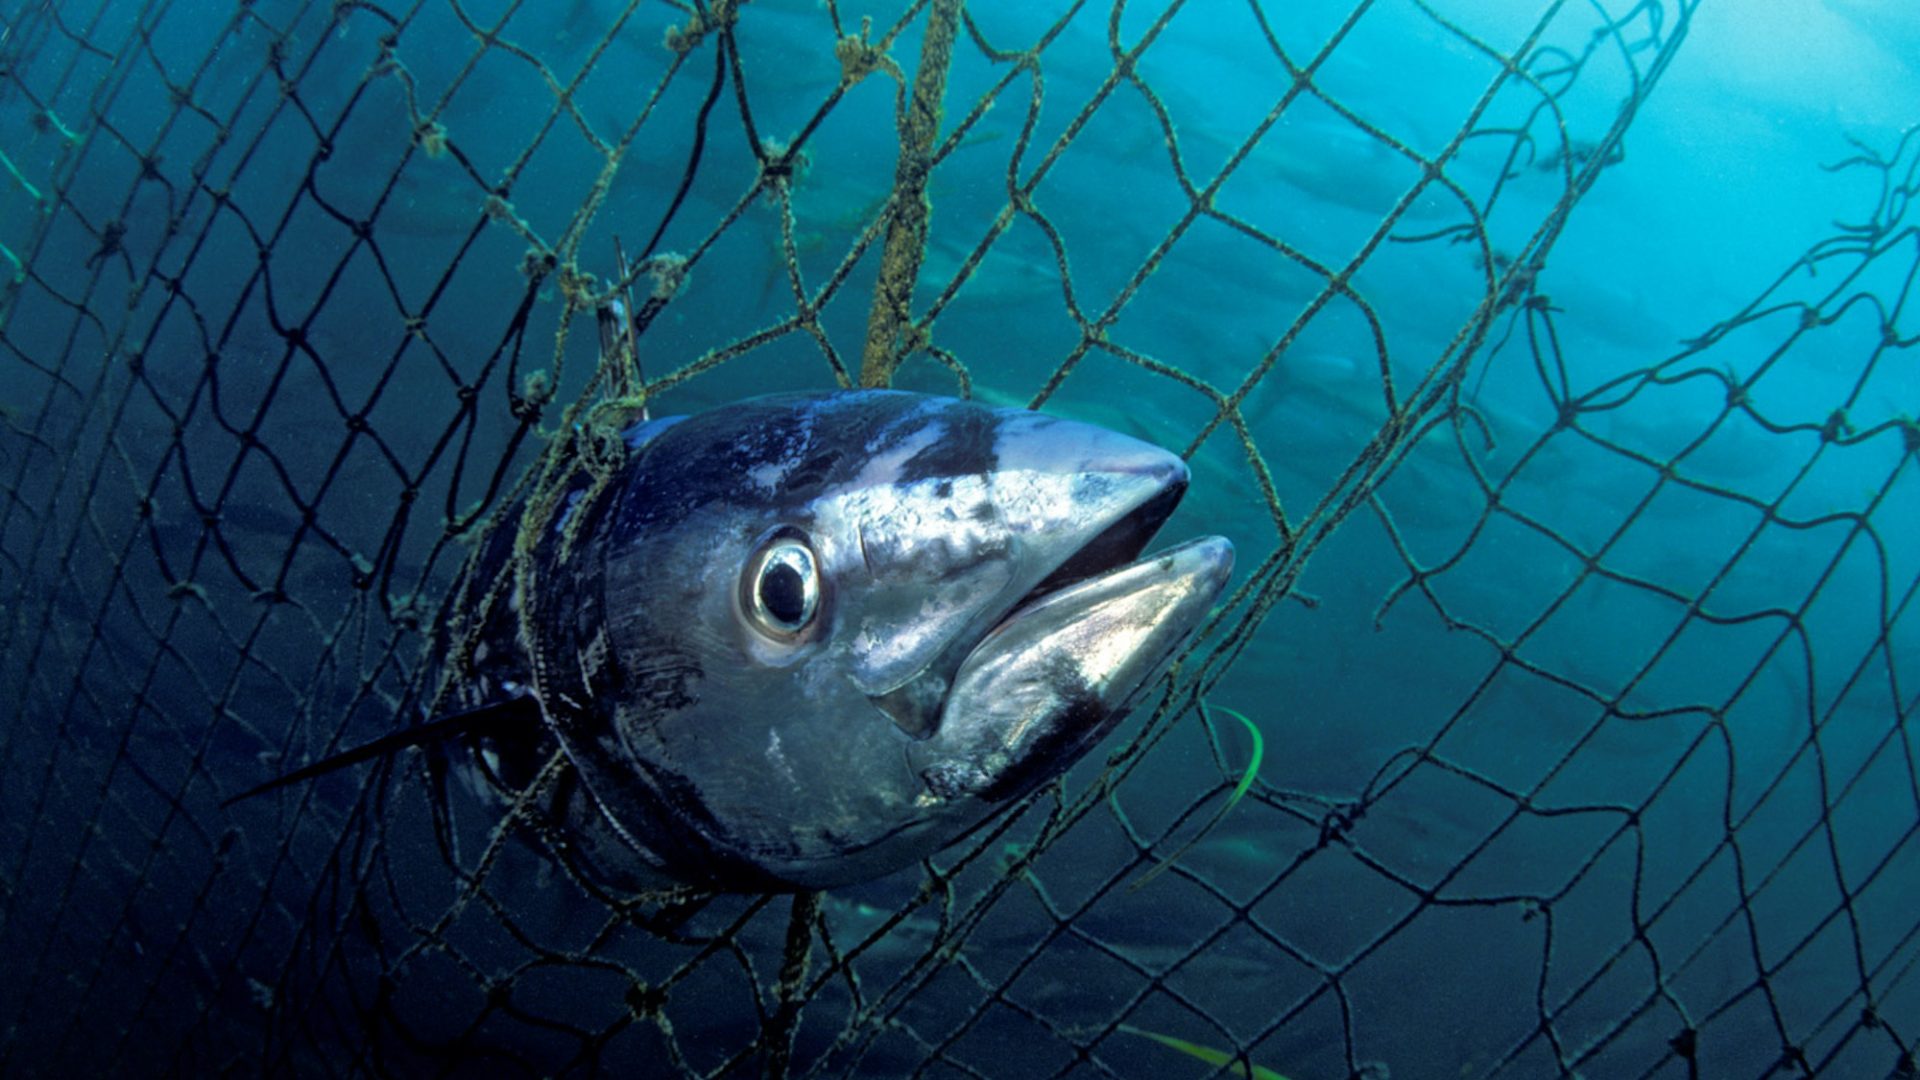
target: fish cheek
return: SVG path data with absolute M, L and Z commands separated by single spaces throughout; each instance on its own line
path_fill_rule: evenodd
M 865 851 L 915 817 L 909 801 L 922 787 L 906 768 L 895 729 L 853 683 L 847 668 L 849 651 L 839 646 L 844 609 L 829 601 L 822 635 L 801 646 L 774 649 L 754 636 L 730 598 L 738 592 L 738 576 L 722 572 L 726 558 L 711 556 L 702 575 L 688 560 L 657 559 L 647 565 L 646 612 L 631 609 L 621 636 L 622 710 L 615 723 L 634 778 L 666 813 L 642 826 L 673 829 L 677 837 L 656 844 L 683 875 L 738 882 L 746 864 L 779 881 L 805 882 L 833 877 L 836 865 Z

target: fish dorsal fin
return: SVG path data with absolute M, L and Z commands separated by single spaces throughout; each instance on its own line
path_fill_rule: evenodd
M 467 735 L 504 731 L 518 725 L 540 722 L 541 713 L 537 702 L 530 694 L 454 713 L 429 722 L 404 729 L 324 758 L 255 786 L 221 802 L 222 809 L 259 795 L 412 747 L 428 745 Z

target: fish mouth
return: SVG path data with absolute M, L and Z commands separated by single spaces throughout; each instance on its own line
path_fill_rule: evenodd
M 909 760 L 932 794 L 945 800 L 968 794 L 991 802 L 1017 797 L 1062 772 L 1112 729 L 1200 626 L 1229 579 L 1234 559 L 1232 544 L 1221 536 L 1200 537 L 1147 556 L 1141 554 L 1188 489 L 1188 473 L 1177 457 L 1158 450 L 1148 471 L 1134 458 L 1127 473 L 1154 477 L 1159 483 L 1133 505 L 1108 507 L 1114 519 L 1070 552 L 986 630 L 961 661 L 950 682 L 933 733 L 909 749 Z
M 869 700 L 910 739 L 927 739 L 938 729 L 958 669 L 986 637 L 1040 600 L 1135 561 L 1180 503 L 1189 486 L 1188 466 L 1176 455 L 1141 440 L 1096 427 L 1022 411 L 1004 410 L 988 481 L 988 518 L 1006 546 L 993 554 L 1008 579 L 979 600 L 965 599 L 966 618 L 954 620 L 950 631 L 919 634 L 919 641 L 938 643 L 932 648 L 922 647 L 920 664 L 863 676 Z M 948 604 L 947 611 L 959 611 L 963 604 Z M 928 587 L 948 587 L 955 578 Z
M 1171 455 L 1166 455 L 1173 467 L 1165 469 L 1166 477 L 1160 488 L 1071 553 L 1011 607 L 996 628 L 1044 597 L 1064 590 L 1084 580 L 1114 571 L 1136 560 L 1180 502 L 1188 487 L 1189 477 L 1185 465 Z

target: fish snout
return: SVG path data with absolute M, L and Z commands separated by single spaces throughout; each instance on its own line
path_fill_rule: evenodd
M 867 602 L 860 617 L 872 630 L 856 636 L 853 682 L 904 734 L 923 739 L 934 731 L 958 668 L 984 637 L 1018 608 L 1042 596 L 1135 559 L 1179 502 L 1189 483 L 1188 467 L 1178 456 L 1141 440 L 1097 427 L 1020 410 L 994 410 L 982 443 L 941 448 L 949 470 L 918 476 L 875 503 L 858 528 L 861 563 L 872 578 L 890 587 Z

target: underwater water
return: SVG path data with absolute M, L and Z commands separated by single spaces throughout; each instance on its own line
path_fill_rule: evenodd
M 631 0 L 0 0 L 0 1067 L 0 1074 L 1160 1076 L 1463 1077 L 1913 1076 L 1920 1029 L 1920 629 L 1920 332 L 1916 317 L 1920 12 L 1900 0 L 1195 0 L 1143 3 Z M 1192 486 L 1155 546 L 1217 532 L 1239 553 L 1217 613 L 1114 733 L 1053 784 L 917 867 L 817 895 L 618 892 L 572 873 L 539 828 L 456 793 L 450 822 L 417 749 L 227 806 L 250 786 L 413 722 L 460 567 L 490 519 L 511 529 L 533 470 L 573 458 L 604 413 L 694 414 L 762 393 L 847 387 L 863 380 L 1094 422 L 1185 456 Z M 874 316 L 882 264 L 914 205 L 930 207 L 903 323 Z M 593 310 L 622 292 L 637 300 L 639 378 L 601 362 Z M 911 105 L 942 19 L 953 23 L 937 130 L 914 152 Z

